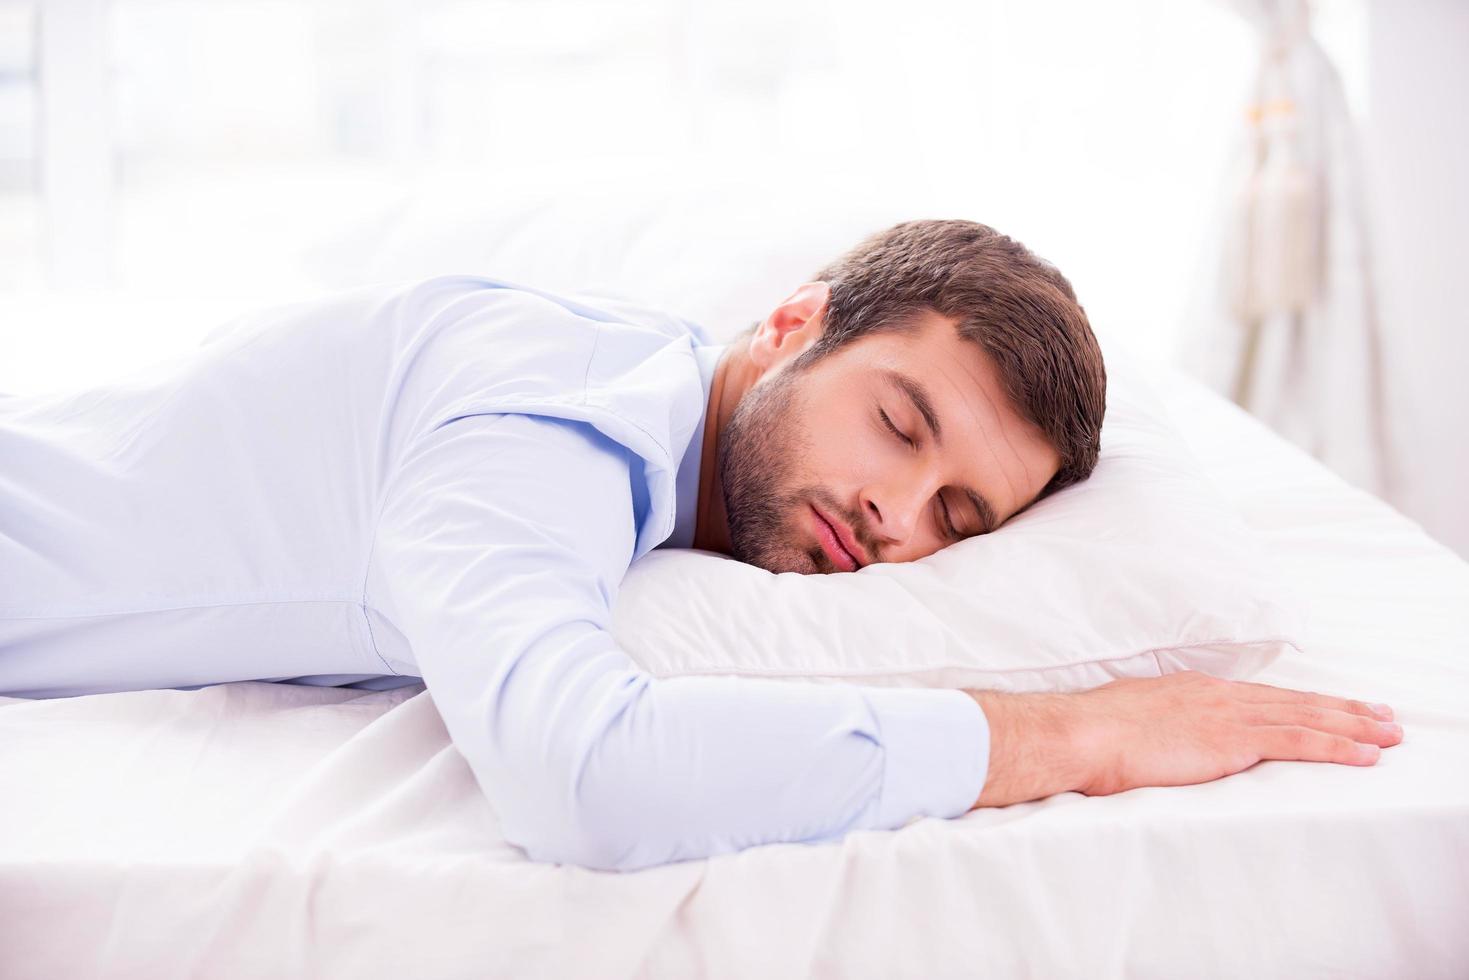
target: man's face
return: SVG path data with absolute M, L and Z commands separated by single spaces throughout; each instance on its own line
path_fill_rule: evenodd
M 1012 409 L 990 359 L 977 344 L 961 338 L 953 321 L 930 311 L 913 331 L 866 335 L 797 372 L 788 369 L 794 355 L 770 370 L 741 398 L 726 427 L 718 458 L 733 558 L 776 572 L 826 573 L 851 570 L 875 562 L 906 562 L 927 556 L 952 543 L 991 530 L 1030 503 L 1060 467 L 1060 458 L 1040 430 Z M 937 439 L 904 386 L 906 379 L 925 401 L 939 432 Z M 966 491 L 973 491 L 993 512 L 986 516 Z M 839 542 L 851 541 L 850 555 Z

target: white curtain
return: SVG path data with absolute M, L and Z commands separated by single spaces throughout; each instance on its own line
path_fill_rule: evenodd
M 1252 23 L 1258 38 L 1259 60 L 1231 171 L 1215 279 L 1181 351 L 1187 368 L 1353 483 L 1380 496 L 1389 496 L 1393 480 L 1385 417 L 1378 313 L 1365 219 L 1361 159 L 1342 83 L 1328 56 L 1312 35 L 1305 0 L 1231 0 L 1230 6 Z

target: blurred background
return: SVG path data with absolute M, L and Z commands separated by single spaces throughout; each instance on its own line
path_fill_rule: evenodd
M 1098 332 L 1145 358 L 1189 371 L 1468 558 L 1469 408 L 1469 320 L 1455 297 L 1469 228 L 1469 5 L 1455 0 L 1063 0 L 873 3 L 802 0 L 0 0 L 0 391 L 21 394 L 93 384 L 186 348 L 238 311 L 383 279 L 468 271 L 551 288 L 615 291 L 679 312 L 723 338 L 763 315 L 824 262 L 868 233 L 907 217 L 963 217 L 983 221 L 1023 241 L 1067 273 Z

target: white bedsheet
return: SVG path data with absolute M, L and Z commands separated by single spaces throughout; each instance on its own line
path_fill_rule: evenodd
M 1178 425 L 1311 604 L 1307 652 L 1279 660 L 1255 680 L 1392 703 L 1407 733 L 1373 768 L 1268 761 L 1222 781 L 1092 798 L 1073 793 L 951 820 L 924 819 L 896 832 L 859 832 L 827 845 L 780 844 L 623 875 L 532 863 L 498 837 L 496 820 L 420 685 L 380 692 L 248 682 L 184 691 L 147 691 L 47 701 L 0 700 L 0 975 L 9 978 L 128 977 L 950 977 L 1469 977 L 1469 566 L 1386 505 L 1346 484 L 1238 410 L 1171 371 L 1158 378 Z

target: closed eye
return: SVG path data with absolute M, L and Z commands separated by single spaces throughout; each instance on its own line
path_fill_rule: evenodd
M 896 428 L 884 410 L 879 407 L 879 414 L 885 426 L 908 445 L 912 447 L 916 446 L 916 442 Z
M 947 528 L 949 536 L 955 541 L 963 540 L 963 536 L 959 532 L 952 522 L 947 504 L 943 500 L 941 495 L 939 499 L 943 511 L 944 521 Z

